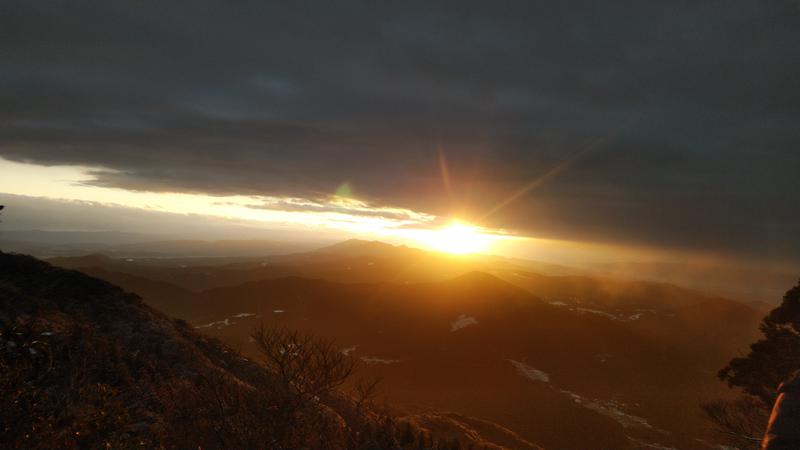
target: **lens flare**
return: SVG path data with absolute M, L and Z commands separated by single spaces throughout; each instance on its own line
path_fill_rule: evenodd
M 489 250 L 492 242 L 503 237 L 487 233 L 480 228 L 469 224 L 458 221 L 454 221 L 449 224 L 439 229 L 431 230 L 422 230 L 413 237 L 414 240 L 431 249 L 453 254 L 467 254 L 483 252 Z

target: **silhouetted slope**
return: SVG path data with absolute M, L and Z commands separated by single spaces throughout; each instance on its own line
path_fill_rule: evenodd
M 80 269 L 83 273 L 107 281 L 128 291 L 136 293 L 144 299 L 147 304 L 156 306 L 159 311 L 171 317 L 193 321 L 203 316 L 194 313 L 197 306 L 195 294 L 169 283 L 129 274 L 122 272 L 113 272 L 97 267 L 88 267 Z
M 357 406 L 348 396 L 338 393 L 317 397 L 303 409 L 289 409 L 291 415 L 282 415 L 295 401 L 284 391 L 275 390 L 277 376 L 214 339 L 197 333 L 183 321 L 170 319 L 143 303 L 137 294 L 128 293 L 109 283 L 75 271 L 57 268 L 31 257 L 0 253 L 0 386 L 4 395 L 0 401 L 0 448 L 331 448 L 383 448 L 390 449 L 431 448 L 446 440 L 449 446 L 452 433 L 440 435 L 438 430 L 426 430 L 425 440 L 399 445 L 400 430 L 389 416 Z M 495 424 L 464 416 L 460 444 L 472 448 L 503 448 L 491 440 L 513 441 L 514 434 Z M 302 279 L 292 278 L 279 280 L 288 289 L 327 289 L 323 281 L 314 286 Z M 154 291 L 182 293 L 171 286 L 150 281 Z M 124 278 L 129 275 L 103 273 Z M 421 436 L 415 427 L 412 435 Z M 493 431 L 479 433 L 478 428 Z
M 0 323 L 3 333 L 1 347 L 7 377 L 3 378 L 6 400 L 14 396 L 16 407 L 8 411 L 14 414 L 17 428 L 5 429 L 2 441 L 13 446 L 78 447 L 98 447 L 106 444 L 126 447 L 142 442 L 146 447 L 168 439 L 163 433 L 165 406 L 161 394 L 176 382 L 216 377 L 227 385 L 246 386 L 250 389 L 271 384 L 271 376 L 259 366 L 235 354 L 216 341 L 200 335 L 143 304 L 137 295 L 128 293 L 108 283 L 77 272 L 60 269 L 30 257 L 0 253 Z M 88 422 L 106 417 L 103 427 L 92 428 Z

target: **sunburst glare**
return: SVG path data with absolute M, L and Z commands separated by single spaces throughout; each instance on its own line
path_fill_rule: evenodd
M 405 233 L 406 237 L 430 249 L 453 254 L 469 254 L 489 251 L 494 242 L 507 238 L 506 236 L 491 233 L 484 229 L 458 220 L 454 220 L 442 228 L 425 230 L 415 230 Z

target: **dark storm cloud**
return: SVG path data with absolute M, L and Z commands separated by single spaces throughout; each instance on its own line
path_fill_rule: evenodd
M 95 184 L 145 190 L 287 195 L 318 200 L 348 180 L 357 196 L 375 204 L 405 207 L 438 214 L 458 213 L 480 218 L 509 196 L 574 155 L 583 154 L 569 168 L 485 219 L 487 223 L 546 236 L 631 242 L 796 257 L 800 252 L 800 214 L 794 206 L 800 165 L 800 83 L 800 8 L 797 1 L 722 0 L 654 2 L 394 2 L 390 4 L 367 2 L 3 2 L 0 6 L 0 156 L 46 164 L 79 164 L 97 167 Z M 446 190 L 439 167 L 440 152 L 448 163 L 451 185 Z

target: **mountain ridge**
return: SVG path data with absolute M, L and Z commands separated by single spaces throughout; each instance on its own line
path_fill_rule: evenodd
M 145 304 L 140 297 L 106 281 L 76 271 L 63 269 L 28 256 L 0 253 L 0 368 L 0 385 L 5 395 L 0 400 L 0 442 L 19 448 L 35 447 L 52 448 L 127 448 L 135 446 L 177 448 L 199 447 L 206 448 L 376 448 L 370 439 L 382 439 L 381 448 L 400 448 L 401 422 L 387 422 L 383 416 L 358 416 L 372 424 L 356 435 L 348 434 L 354 419 L 351 400 L 338 394 L 316 400 L 303 414 L 316 416 L 314 425 L 293 421 L 284 430 L 274 408 L 264 408 L 264 402 L 284 401 L 273 395 L 277 375 L 211 337 L 200 334 L 183 321 L 171 319 Z M 460 433 L 444 436 L 430 431 L 422 448 L 432 448 L 439 439 L 493 449 L 502 449 L 466 423 L 479 420 L 464 416 Z M 514 433 L 496 425 L 495 440 L 514 440 Z M 218 401 L 224 409 L 224 421 L 214 409 Z M 403 420 L 417 422 L 412 414 Z M 359 435 L 358 442 L 348 441 Z

